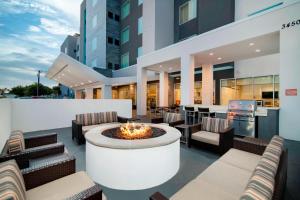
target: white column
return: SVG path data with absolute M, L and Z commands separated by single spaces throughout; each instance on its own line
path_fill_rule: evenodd
M 168 73 L 166 72 L 160 72 L 159 81 L 159 106 L 168 106 L 168 98 L 169 94 L 168 92 L 169 80 Z
M 147 113 L 147 70 L 138 66 L 137 67 L 137 115 L 146 115 Z
M 86 94 L 85 99 L 93 99 L 93 88 L 86 88 L 85 91 Z
M 299 67 L 300 59 L 300 26 L 294 26 L 289 28 L 281 30 L 280 33 L 280 97 L 280 103 L 279 126 L 279 134 L 285 138 L 293 140 L 300 141 L 300 125 L 299 121 L 300 117 L 300 81 L 299 77 L 300 73 L 300 65 Z M 286 95 L 286 89 L 297 89 L 297 96 L 292 96 Z
M 100 96 L 104 99 L 112 99 L 112 86 L 110 85 L 103 85 L 101 88 L 102 95 Z
M 195 60 L 194 56 L 189 55 L 185 55 L 181 57 L 181 101 L 181 105 L 190 105 L 194 104 L 194 76 L 195 64 Z
M 213 65 L 202 65 L 202 104 L 205 105 L 213 105 L 213 92 L 214 88 L 213 81 Z

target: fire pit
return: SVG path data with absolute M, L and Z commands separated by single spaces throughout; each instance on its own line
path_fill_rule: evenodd
M 86 142 L 86 171 L 93 180 L 101 185 L 114 189 L 125 190 L 141 190 L 157 186 L 167 181 L 175 175 L 179 169 L 180 157 L 180 141 L 181 133 L 176 129 L 166 125 L 154 124 L 149 124 L 129 123 L 127 124 L 110 124 L 102 125 L 91 130 L 85 134 Z
M 166 132 L 165 130 L 147 125 L 139 123 L 125 123 L 127 124 L 123 124 L 119 127 L 108 129 L 103 131 L 102 134 L 103 135 L 107 137 L 118 139 L 133 140 L 141 139 L 145 139 L 159 137 L 165 134 Z

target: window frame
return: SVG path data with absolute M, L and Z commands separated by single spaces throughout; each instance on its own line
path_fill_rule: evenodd
M 125 43 L 129 42 L 130 38 L 130 28 L 131 27 L 127 26 L 126 27 L 122 29 L 121 34 L 121 45 L 125 44 Z M 123 41 L 123 36 L 122 38 L 123 34 L 123 31 L 124 33 L 127 29 L 128 31 L 128 40 L 127 41 Z
M 126 17 L 130 15 L 130 0 L 127 0 L 123 2 L 121 6 L 121 20 L 125 19 Z M 128 12 L 128 13 L 125 17 L 123 14 L 123 6 L 124 8 L 127 3 L 129 7 Z
M 129 67 L 130 58 L 129 57 L 129 52 L 127 52 L 121 55 L 121 63 L 120 68 L 122 69 L 128 67 Z M 124 56 L 128 56 L 128 61 L 127 66 L 124 66 L 123 63 L 123 58 Z
M 178 11 L 178 24 L 181 25 L 182 25 L 196 18 L 197 18 L 197 1 L 195 1 L 196 3 L 196 9 L 195 7 L 196 11 L 195 16 L 190 19 L 186 20 L 188 21 L 181 22 L 180 17 L 181 19 L 181 8 L 187 5 L 188 9 L 188 16 L 190 11 L 189 8 L 189 3 L 194 0 L 190 0 L 180 5 Z
M 142 16 L 138 18 L 138 35 L 144 34 L 143 33 L 143 17 Z M 140 33 L 140 28 L 141 28 L 141 32 Z M 141 25 L 141 27 L 139 26 Z M 141 23 L 141 24 L 140 24 L 140 23 Z
M 137 48 L 137 57 L 139 57 L 143 55 L 143 46 L 141 46 Z M 139 56 L 139 52 L 141 53 Z M 141 50 L 139 50 L 139 49 L 140 49 Z

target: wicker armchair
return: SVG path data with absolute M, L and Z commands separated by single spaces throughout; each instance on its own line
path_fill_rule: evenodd
M 65 149 L 65 147 L 63 143 L 57 143 L 57 135 L 58 134 L 54 133 L 53 134 L 41 135 L 29 137 L 24 138 L 25 148 L 24 150 L 17 153 L 11 154 L 8 153 L 8 144 L 6 143 L 1 155 L 0 156 L 0 162 L 2 162 L 13 159 L 16 160 L 16 161 L 21 169 L 28 168 L 29 166 L 29 160 L 38 158 L 46 156 L 54 155 L 64 153 Z
M 151 123 L 159 124 L 160 123 L 167 124 L 172 127 L 174 127 L 178 125 L 186 123 L 185 122 L 185 120 L 182 120 L 182 118 L 180 114 L 179 113 L 175 113 L 167 112 L 164 115 L 164 117 L 156 118 L 151 119 Z
M 20 171 L 14 161 L 10 160 L 0 164 L 0 173 L 7 174 L 3 169 L 3 165 L 9 165 L 11 169 L 13 167 L 16 169 L 14 170 L 19 172 L 22 176 L 19 178 L 23 178 L 25 191 L 23 193 L 26 198 L 32 200 L 43 199 L 46 197 L 49 199 L 64 199 L 81 200 L 85 199 L 90 200 L 101 200 L 106 198 L 102 194 L 101 188 L 90 179 L 85 172 L 79 172 L 75 173 L 75 159 L 72 155 L 67 158 L 62 160 L 58 160 L 54 162 L 46 163 L 42 166 L 29 168 L 25 170 Z M 9 188 L 13 194 L 17 189 Z M 68 183 L 72 182 L 72 187 L 68 187 Z M 17 175 L 14 179 L 18 179 Z M 85 179 L 88 183 L 84 183 Z M 20 193 L 15 194 L 20 196 Z M 6 176 L 1 176 L 1 178 Z M 78 186 L 73 186 L 76 184 Z M 81 178 L 83 181 L 81 182 Z
M 233 147 L 233 142 L 234 132 L 233 128 L 228 126 L 228 127 L 224 126 L 224 128 L 218 130 L 220 131 L 206 131 L 208 130 L 203 127 L 205 127 L 205 123 L 208 123 L 204 120 L 212 120 L 217 121 L 218 119 L 216 118 L 211 118 L 203 117 L 202 124 L 199 124 L 191 126 L 189 132 L 188 143 L 188 147 L 191 147 L 192 145 L 196 145 L 200 147 L 214 151 L 222 155 L 228 151 L 229 149 Z M 221 124 L 223 119 L 220 119 L 219 118 Z M 219 125 L 215 125 L 215 127 L 220 127 Z

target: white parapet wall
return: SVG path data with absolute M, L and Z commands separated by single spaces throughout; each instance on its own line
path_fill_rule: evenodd
M 131 118 L 132 116 L 132 101 L 130 100 L 94 99 L 96 100 L 90 99 L 12 99 L 11 102 L 11 130 L 21 130 L 25 132 L 54 129 L 58 128 L 71 127 L 71 123 L 75 118 L 75 114 L 89 113 L 109 111 L 116 111 L 119 116 Z M 1 134 L 2 139 L 2 129 L 0 126 Z M 1 116 L 2 114 L 2 108 L 1 110 Z
M 2 150 L 10 134 L 11 130 L 11 101 L 8 99 L 0 99 L 0 151 Z

